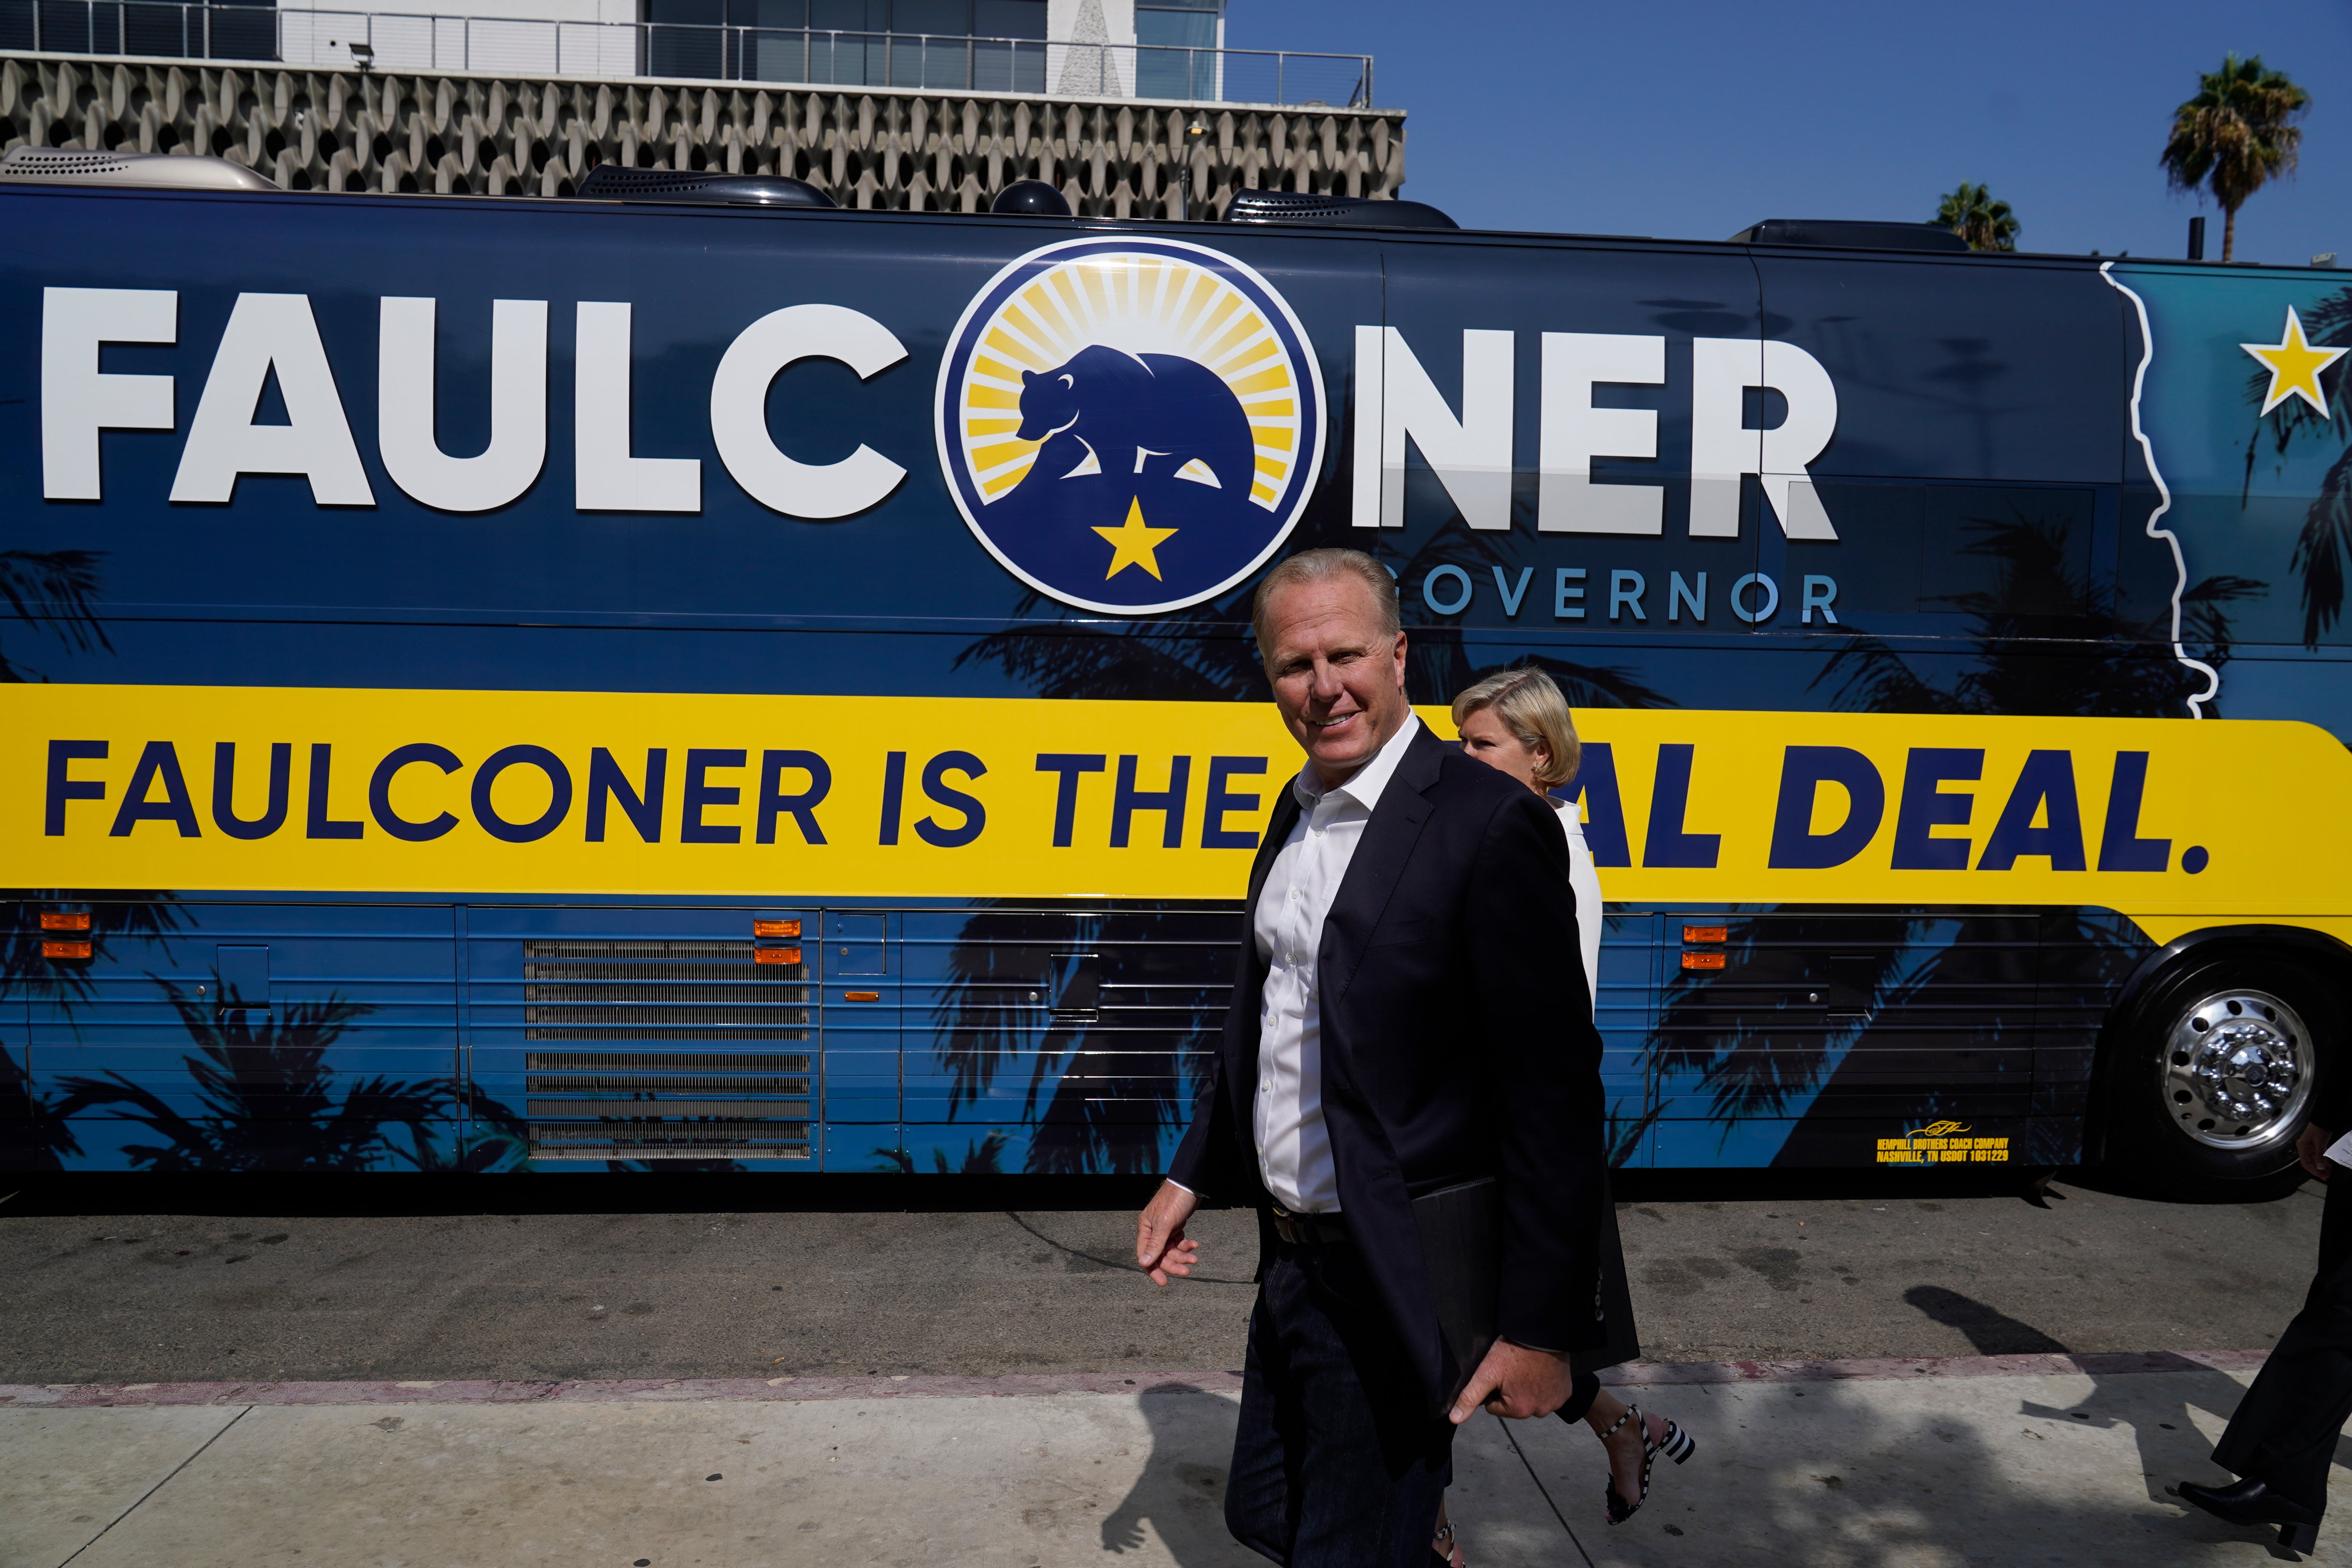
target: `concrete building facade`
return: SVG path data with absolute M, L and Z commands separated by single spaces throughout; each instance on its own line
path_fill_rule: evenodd
M 857 208 L 980 211 L 1014 180 L 1045 180 L 1085 215 L 1213 219 L 1245 187 L 1391 199 L 1403 182 L 1403 113 L 1373 107 L 1369 58 L 1225 51 L 1223 0 L 428 0 L 434 14 L 183 5 L 176 0 L 0 0 L 0 153 L 22 145 L 222 155 L 293 189 L 563 197 L 599 163 L 794 176 Z

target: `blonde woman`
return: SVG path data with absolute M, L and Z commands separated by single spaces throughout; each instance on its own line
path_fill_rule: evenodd
M 1454 698 L 1452 712 L 1464 752 L 1517 779 L 1550 803 L 1567 840 L 1587 997 L 1597 997 L 1599 948 L 1603 921 L 1599 880 L 1575 805 L 1549 792 L 1572 781 L 1579 768 L 1580 746 L 1568 705 L 1552 679 L 1538 668 L 1510 669 L 1479 681 Z M 1570 1423 L 1581 1419 L 1599 1436 L 1608 1452 L 1612 1478 L 1604 1493 L 1606 1515 L 1612 1525 L 1629 1519 L 1646 1499 L 1654 1461 L 1661 1454 L 1683 1463 L 1696 1446 L 1671 1420 L 1628 1406 L 1598 1385 L 1597 1370 L 1634 1359 L 1640 1355 L 1612 1204 L 1604 1204 L 1601 1293 L 1609 1331 L 1606 1347 L 1571 1356 L 1575 1391 L 1557 1414 Z M 1442 1506 L 1433 1552 L 1453 1568 L 1463 1568 L 1463 1559 Z

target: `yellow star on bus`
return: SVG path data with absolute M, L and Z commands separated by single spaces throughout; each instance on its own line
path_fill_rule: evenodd
M 1097 527 L 1093 530 L 1114 546 L 1114 554 L 1106 577 L 1107 581 L 1129 565 L 1139 565 L 1156 579 L 1162 578 L 1154 553 L 1156 547 L 1178 531 L 1175 528 L 1153 528 L 1147 525 L 1140 510 L 1139 498 L 1134 499 L 1121 528 Z
M 2241 347 L 2268 369 L 2271 379 L 2261 412 L 2264 416 L 2290 397 L 2301 397 L 2324 418 L 2327 414 L 2326 399 L 2318 384 L 2318 375 L 2348 351 L 2342 348 L 2315 348 L 2309 345 L 2295 309 L 2288 307 L 2281 342 L 2274 344 L 2242 343 Z

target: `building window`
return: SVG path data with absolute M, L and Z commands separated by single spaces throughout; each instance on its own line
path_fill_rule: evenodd
M 646 0 L 648 70 L 654 75 L 853 86 L 891 86 L 943 89 L 1035 92 L 1044 90 L 1047 0 Z
M 1138 48 L 1136 75 L 1138 96 L 1148 98 L 1213 100 L 1219 97 L 1217 58 L 1223 0 L 1150 0 L 1136 6 L 1135 22 Z

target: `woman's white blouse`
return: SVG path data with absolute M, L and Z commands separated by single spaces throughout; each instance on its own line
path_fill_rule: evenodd
M 1547 796 L 1566 836 L 1570 863 L 1570 885 L 1575 903 L 1582 965 L 1597 1011 L 1598 960 L 1604 921 L 1601 889 L 1592 856 L 1586 843 L 1577 805 Z

